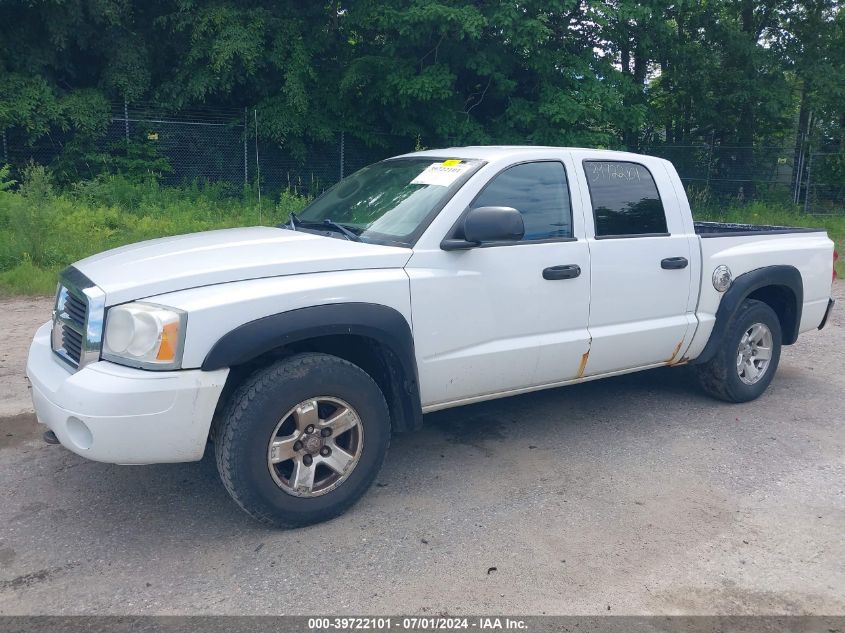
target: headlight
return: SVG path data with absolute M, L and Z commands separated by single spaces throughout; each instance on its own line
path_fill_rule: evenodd
M 180 367 L 187 315 L 183 311 L 151 304 L 139 303 L 130 303 L 109 308 L 107 314 L 102 358 L 122 364 L 149 369 L 176 369 Z

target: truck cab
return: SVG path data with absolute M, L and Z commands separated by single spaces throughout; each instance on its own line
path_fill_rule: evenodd
M 420 380 L 430 408 L 481 398 L 493 388 L 498 392 L 511 392 L 658 365 L 681 358 L 696 329 L 695 308 L 701 265 L 695 253 L 697 239 L 688 207 L 683 209 L 665 160 L 613 153 L 581 150 L 527 149 L 497 157 L 492 148 L 480 155 L 489 157 L 474 183 L 468 183 L 453 200 L 460 213 L 441 216 L 416 246 L 407 266 L 414 312 L 422 327 L 414 334 L 420 353 Z M 525 224 L 523 238 L 460 250 L 447 242 L 461 237 L 461 220 L 478 208 L 493 206 L 518 208 Z M 450 328 L 437 327 L 444 306 L 450 306 Z

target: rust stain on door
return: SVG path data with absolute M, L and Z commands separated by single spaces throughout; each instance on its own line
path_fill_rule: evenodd
M 589 350 L 582 355 L 577 375 L 577 378 L 582 378 L 584 374 L 589 357 Z
M 670 365 L 679 352 L 683 342 L 683 338 L 677 345 L 674 350 L 672 355 L 665 361 L 663 362 L 670 363 Z

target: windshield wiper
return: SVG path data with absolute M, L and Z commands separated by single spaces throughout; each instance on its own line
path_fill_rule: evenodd
M 289 217 L 289 222 L 280 225 L 280 227 L 285 227 L 295 231 L 297 226 L 308 228 L 312 228 L 327 227 L 336 231 L 342 234 L 349 240 L 359 242 L 361 241 L 360 236 L 345 226 L 330 219 L 326 219 L 321 222 L 304 221 L 299 219 L 293 212 Z
M 335 229 L 340 232 L 350 240 L 353 241 L 360 242 L 361 240 L 360 236 L 355 233 L 345 226 L 327 218 L 323 220 L 323 224 Z

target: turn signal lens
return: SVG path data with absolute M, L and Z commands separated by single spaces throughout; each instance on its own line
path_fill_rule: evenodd
M 160 361 L 173 361 L 175 358 L 178 341 L 179 328 L 177 323 L 172 322 L 165 325 L 162 330 L 159 349 L 156 359 Z

